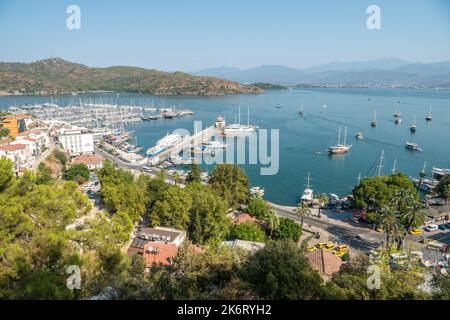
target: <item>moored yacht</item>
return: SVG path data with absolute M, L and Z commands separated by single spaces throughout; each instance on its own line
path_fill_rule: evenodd
M 306 188 L 303 193 L 300 200 L 302 204 L 311 204 L 313 201 L 313 189 L 311 189 L 310 182 L 310 180 L 313 180 L 310 178 L 310 174 L 308 171 L 308 178 L 306 178 L 307 181 Z

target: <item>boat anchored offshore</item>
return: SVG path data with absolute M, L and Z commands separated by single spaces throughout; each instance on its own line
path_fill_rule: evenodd
M 420 149 L 418 144 L 414 142 L 406 142 L 406 143 L 405 147 L 410 150 L 417 151 L 421 151 L 421 149 Z
M 357 138 L 355 139 L 362 140 L 363 140 L 363 133 L 359 132 L 357 133 L 356 133 L 355 137 Z
M 410 128 L 411 133 L 415 133 L 417 129 L 416 120 L 416 119 L 415 117 L 413 123 Z
M 372 118 L 371 125 L 372 127 L 376 127 L 377 126 L 376 113 L 376 109 L 374 112 L 373 120 Z
M 402 118 L 400 117 L 398 117 L 394 120 L 395 124 L 400 124 L 402 122 Z
M 431 121 L 432 119 L 432 107 L 430 106 L 429 112 L 426 118 L 426 121 Z
M 304 112 L 302 104 L 299 112 L 299 115 L 303 117 L 304 116 Z
M 275 108 L 279 109 L 282 108 L 281 104 L 276 104 Z
M 341 154 L 346 153 L 350 150 L 352 146 L 350 145 L 346 145 L 346 139 L 347 131 L 347 127 L 345 127 L 344 139 L 344 143 L 342 145 L 340 142 L 341 131 L 341 127 L 339 127 L 338 142 L 338 144 L 329 148 L 329 153 L 332 154 Z

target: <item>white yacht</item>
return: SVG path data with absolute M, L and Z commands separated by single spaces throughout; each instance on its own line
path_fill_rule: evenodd
M 342 145 L 340 142 L 341 131 L 341 127 L 339 127 L 338 142 L 338 144 L 329 148 L 329 153 L 332 154 L 341 154 L 349 152 L 350 148 L 351 150 L 352 145 L 346 145 L 346 139 L 347 131 L 347 127 L 345 127 L 344 141 Z
M 313 190 L 311 187 L 310 183 L 311 177 L 310 179 L 310 174 L 308 171 L 308 178 L 306 178 L 307 181 L 306 188 L 303 193 L 300 200 L 301 200 L 301 203 L 306 204 L 311 204 L 313 201 Z
M 178 134 L 168 134 L 163 138 L 157 141 L 156 145 L 146 151 L 147 156 L 152 157 L 153 157 L 162 152 L 182 141 L 182 136 Z
M 239 108 L 239 119 L 237 123 L 235 119 L 235 124 L 226 125 L 223 130 L 223 134 L 226 135 L 239 135 L 252 133 L 257 131 L 258 127 L 253 125 L 249 125 L 249 108 L 248 111 L 248 118 L 247 125 L 242 125 L 240 122 L 240 105 Z

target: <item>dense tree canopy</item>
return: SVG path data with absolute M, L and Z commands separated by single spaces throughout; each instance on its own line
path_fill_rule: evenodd
M 302 233 L 302 229 L 301 226 L 292 220 L 287 218 L 281 218 L 278 225 L 274 230 L 272 236 L 273 239 L 281 240 L 282 239 L 288 239 L 292 240 L 296 242 L 300 239 Z
M 244 265 L 242 269 L 242 279 L 248 283 L 258 296 L 264 299 L 315 299 L 326 298 L 326 292 L 321 278 L 317 272 L 311 268 L 303 252 L 295 242 L 289 241 L 276 241 L 267 243 L 265 248 L 252 255 Z
M 213 190 L 219 194 L 224 200 L 226 200 L 230 208 L 236 208 L 243 204 L 247 203 L 249 192 L 249 181 L 244 171 L 239 166 L 231 164 L 221 164 L 216 166 L 212 172 L 209 183 Z
M 234 225 L 231 230 L 230 234 L 230 238 L 233 239 L 238 239 L 251 241 L 262 242 L 265 240 L 265 234 L 264 230 L 261 229 L 261 227 L 249 221 L 246 222 L 238 225 Z
M 88 181 L 90 177 L 90 172 L 87 166 L 83 164 L 75 164 L 77 165 L 72 165 L 69 169 L 64 172 L 63 177 L 66 180 L 74 181 L 78 183 L 78 184 L 82 184 Z
M 397 191 L 404 190 L 412 194 L 416 194 L 415 189 L 413 184 L 405 174 L 401 173 L 397 173 L 390 176 L 378 176 L 364 179 L 358 186 L 353 189 L 353 206 L 356 208 L 377 211 L 389 204 Z M 416 195 L 416 199 L 418 199 Z
M 208 187 L 197 183 L 198 184 L 192 184 L 188 187 L 188 191 L 192 198 L 192 204 L 190 222 L 189 228 L 192 240 L 197 243 L 201 244 L 205 244 L 209 242 L 216 242 L 225 238 L 228 233 L 231 223 L 231 219 L 226 215 L 227 211 L 227 204 Z
M 155 203 L 152 210 L 150 217 L 151 224 L 154 226 L 162 226 L 171 227 L 183 230 L 187 229 L 190 221 L 190 211 L 192 207 L 192 199 L 189 193 L 184 189 L 177 186 L 171 186 L 163 192 Z

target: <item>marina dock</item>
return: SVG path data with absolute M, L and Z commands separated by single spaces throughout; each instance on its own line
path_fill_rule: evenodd
M 196 147 L 202 145 L 204 140 L 210 140 L 212 136 L 221 133 L 215 126 L 211 126 L 197 132 L 190 136 L 186 136 L 182 141 L 175 145 L 165 150 L 150 160 L 152 165 L 156 165 L 166 160 L 170 159 L 172 155 L 178 155 L 182 151 L 187 149 L 191 146 Z

